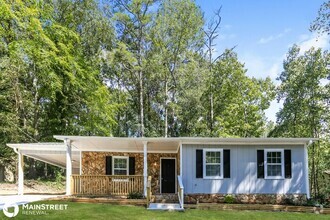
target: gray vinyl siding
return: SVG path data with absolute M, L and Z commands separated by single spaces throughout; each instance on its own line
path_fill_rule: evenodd
M 185 193 L 208 193 L 241 194 L 257 194 L 261 193 L 268 194 L 272 194 L 276 193 L 281 194 L 305 194 L 306 190 L 304 168 L 304 146 L 271 146 L 267 147 L 263 146 L 226 146 L 204 145 L 183 145 L 182 165 L 183 172 L 182 176 Z M 257 149 L 265 149 L 267 148 L 291 149 L 292 165 L 292 179 L 286 179 L 272 180 L 270 179 L 257 179 Z M 230 149 L 230 158 L 231 178 L 217 179 L 210 179 L 196 178 L 196 149 L 203 149 L 205 148 L 215 148 Z

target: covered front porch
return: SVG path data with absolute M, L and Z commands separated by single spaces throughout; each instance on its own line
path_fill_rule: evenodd
M 182 152 L 181 143 L 179 140 L 171 139 L 167 140 L 155 138 L 122 138 L 100 137 L 62 136 L 53 136 L 57 139 L 63 141 L 58 143 L 40 143 L 18 144 L 8 144 L 18 155 L 18 194 L 23 195 L 24 168 L 24 156 L 29 157 L 51 164 L 61 167 L 66 169 L 66 195 L 112 196 L 127 196 L 131 194 L 138 194 L 147 197 L 148 177 L 149 177 L 149 189 L 151 194 L 172 193 L 178 192 L 178 177 L 182 172 L 181 158 Z

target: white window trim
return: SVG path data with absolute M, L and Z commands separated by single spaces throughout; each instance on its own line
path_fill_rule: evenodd
M 115 165 L 114 160 L 117 159 L 126 159 L 127 161 L 127 170 L 126 175 L 129 175 L 129 157 L 127 156 L 113 156 L 112 159 L 112 174 L 115 175 L 114 172 L 115 169 L 114 168 Z
M 223 149 L 217 148 L 205 148 L 207 149 L 203 149 L 203 179 L 223 179 Z M 221 175 L 219 176 L 206 176 L 206 152 L 220 152 L 221 155 L 219 156 L 221 157 L 220 162 Z
M 265 149 L 264 152 L 264 165 L 265 175 L 265 179 L 284 179 L 284 149 Z M 280 176 L 268 176 L 267 170 L 268 166 L 266 165 L 268 165 L 267 160 L 267 153 L 269 152 L 281 152 L 281 171 L 282 175 Z

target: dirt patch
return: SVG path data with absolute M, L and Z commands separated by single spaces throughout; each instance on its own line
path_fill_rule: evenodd
M 28 180 L 24 181 L 24 194 L 61 194 L 65 193 L 65 183 L 59 183 L 51 181 L 45 181 L 31 180 Z M 17 194 L 18 188 L 17 184 L 13 183 L 0 183 L 0 195 L 4 195 Z

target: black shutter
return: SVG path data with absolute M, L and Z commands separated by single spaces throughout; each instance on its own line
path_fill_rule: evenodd
M 203 150 L 196 150 L 196 178 L 203 178 Z
M 112 175 L 112 157 L 110 156 L 106 156 L 106 175 Z
M 284 158 L 285 170 L 284 168 L 285 172 L 285 178 L 291 178 L 292 176 L 291 161 L 291 150 L 284 150 Z
M 225 150 L 223 151 L 224 155 L 224 178 L 230 178 L 230 150 Z
M 129 175 L 135 175 L 135 157 L 129 157 Z
M 257 178 L 264 178 L 264 150 L 257 150 Z

